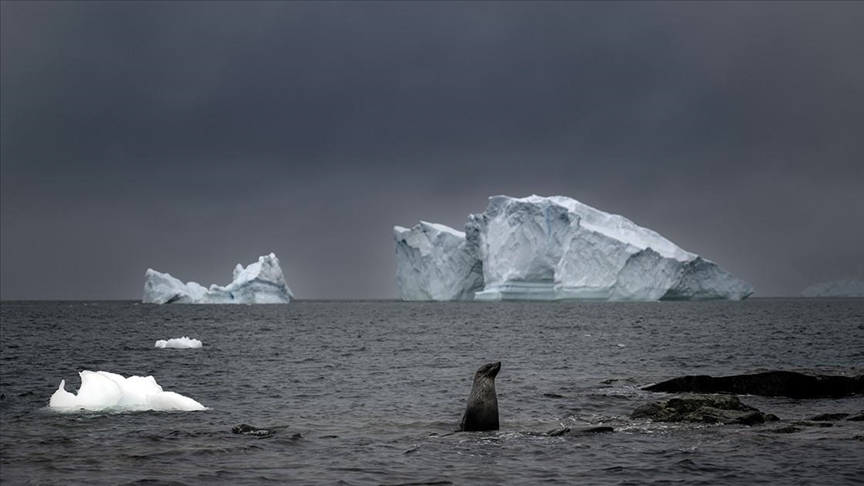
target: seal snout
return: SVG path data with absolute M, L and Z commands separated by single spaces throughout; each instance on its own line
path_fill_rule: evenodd
M 479 374 L 488 378 L 494 379 L 500 371 L 501 366 L 501 362 L 490 363 L 483 366 L 478 370 Z

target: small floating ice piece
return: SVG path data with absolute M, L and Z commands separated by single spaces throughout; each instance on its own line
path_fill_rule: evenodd
M 160 340 L 156 341 L 155 346 L 157 348 L 201 348 L 203 344 L 202 341 L 184 336 L 180 338 L 174 338 L 167 340 Z
M 107 409 L 143 411 L 147 410 L 166 411 L 197 411 L 207 409 L 195 400 L 173 392 L 165 392 L 152 376 L 145 377 L 133 376 L 126 378 L 120 375 L 103 371 L 96 372 L 85 370 L 79 373 L 82 382 L 77 395 L 65 390 L 65 380 L 61 380 L 60 385 L 50 399 L 49 408 L 65 411 L 74 411 L 81 410 L 98 411 Z

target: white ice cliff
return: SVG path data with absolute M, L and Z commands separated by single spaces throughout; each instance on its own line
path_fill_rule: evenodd
M 850 279 L 813 284 L 804 289 L 801 294 L 802 297 L 864 297 L 864 279 L 858 278 L 850 278 Z
M 409 229 L 398 226 L 394 227 L 394 237 L 396 241 L 397 265 L 397 280 L 402 300 L 426 300 L 441 301 L 473 299 L 475 291 L 482 289 L 483 279 L 481 264 L 467 246 L 466 235 L 444 225 L 422 222 Z
M 397 250 L 397 278 L 403 300 L 445 300 L 468 299 L 473 288 L 475 300 L 552 300 L 573 299 L 635 301 L 706 299 L 742 299 L 752 294 L 752 287 L 709 261 L 682 249 L 652 230 L 641 227 L 621 216 L 609 214 L 563 196 L 515 198 L 497 196 L 490 198 L 486 212 L 470 216 L 463 242 L 459 232 L 442 226 L 424 223 L 409 230 L 397 227 L 394 232 Z M 446 238 L 446 244 L 439 244 L 439 235 L 446 230 L 452 237 Z M 475 277 L 482 270 L 482 280 Z M 450 290 L 433 292 L 433 288 Z
M 168 303 L 220 304 L 228 303 L 243 304 L 269 304 L 288 303 L 294 296 L 286 283 L 277 257 L 271 252 L 269 255 L 259 257 L 258 261 L 250 264 L 245 268 L 239 263 L 234 270 L 232 282 L 224 287 L 214 284 L 208 289 L 195 282 L 184 283 L 168 274 L 148 269 L 145 275 L 143 303 L 163 304 Z

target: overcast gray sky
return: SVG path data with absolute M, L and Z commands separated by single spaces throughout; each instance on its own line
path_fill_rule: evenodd
M 622 215 L 717 263 L 755 286 L 756 296 L 797 295 L 807 284 L 859 274 L 864 255 L 864 2 L 657 3 L 333 2 L 1 2 L 0 85 L 0 262 L 2 299 L 140 299 L 147 267 L 207 285 L 229 283 L 235 263 L 247 264 L 272 251 L 278 255 L 290 286 L 299 298 L 396 298 L 393 227 L 425 220 L 462 228 L 469 213 L 484 211 L 489 195 L 566 195 L 603 210 Z

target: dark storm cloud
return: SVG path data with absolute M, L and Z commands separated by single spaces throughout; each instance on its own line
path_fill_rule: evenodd
M 855 3 L 402 2 L 217 2 L 2 2 L 2 53 L 2 144 L 2 298 L 136 298 L 147 266 L 206 284 L 228 282 L 233 265 L 275 250 L 293 288 L 300 297 L 395 297 L 392 227 L 424 219 L 461 227 L 468 213 L 482 211 L 487 195 L 563 194 L 626 216 L 715 261 L 755 285 L 759 295 L 794 294 L 811 281 L 852 275 L 864 257 L 864 60 L 864 5 Z

